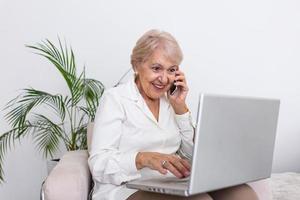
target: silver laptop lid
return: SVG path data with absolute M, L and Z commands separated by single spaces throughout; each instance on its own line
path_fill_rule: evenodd
M 199 103 L 194 150 L 193 155 L 191 178 L 189 188 L 189 193 L 192 194 L 209 191 L 269 177 L 271 172 L 275 138 L 280 101 L 272 99 L 253 98 L 216 95 L 201 94 Z

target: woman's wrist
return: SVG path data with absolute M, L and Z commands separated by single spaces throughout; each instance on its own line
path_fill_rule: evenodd
M 138 152 L 136 156 L 135 162 L 136 164 L 136 168 L 139 170 L 143 168 L 142 159 L 142 152 Z
M 177 115 L 181 115 L 186 113 L 190 111 L 189 110 L 186 104 L 182 104 L 184 105 L 177 106 L 173 106 L 173 108 L 175 112 Z

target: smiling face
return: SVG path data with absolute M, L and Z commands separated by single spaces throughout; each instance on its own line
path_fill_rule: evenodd
M 178 70 L 178 66 L 165 57 L 163 50 L 157 48 L 153 53 L 145 62 L 138 64 L 135 68 L 135 70 L 138 74 L 136 81 L 137 86 L 144 99 L 157 100 L 167 92 L 170 88 L 175 79 L 175 71 Z

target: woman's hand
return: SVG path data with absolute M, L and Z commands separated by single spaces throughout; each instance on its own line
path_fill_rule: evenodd
M 171 96 L 169 92 L 167 93 L 169 101 L 173 108 L 176 114 L 183 114 L 189 111 L 188 110 L 188 109 L 185 102 L 188 91 L 189 90 L 187 85 L 185 76 L 183 72 L 179 70 L 178 69 L 175 73 L 175 83 L 174 83 L 177 87 L 177 88 L 174 94 L 172 95 Z
M 145 167 L 147 167 L 151 169 L 159 171 L 162 174 L 166 174 L 168 170 L 169 171 L 177 177 L 182 178 L 186 177 L 190 175 L 190 167 L 191 169 L 189 162 L 185 159 L 183 159 L 176 155 L 165 154 L 154 152 L 139 152 L 136 157 L 136 163 L 137 169 L 141 169 Z

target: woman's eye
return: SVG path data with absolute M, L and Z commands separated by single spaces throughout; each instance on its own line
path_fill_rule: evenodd
M 169 70 L 169 71 L 173 73 L 177 70 L 173 68 Z
M 158 67 L 153 67 L 151 68 L 155 71 L 159 71 L 160 68 Z

